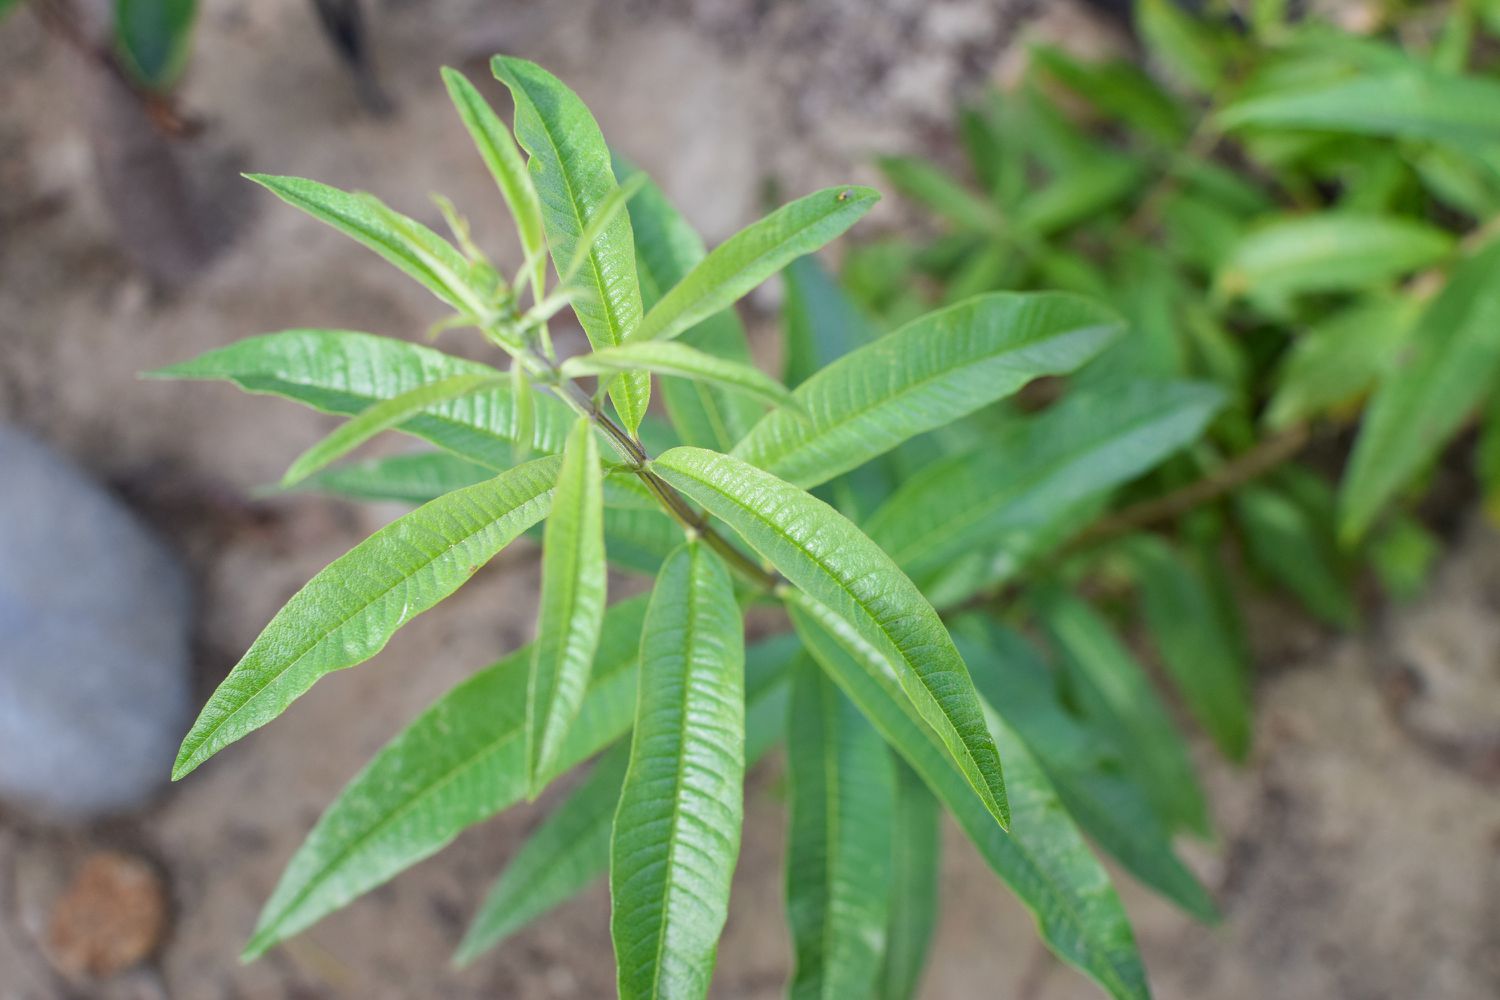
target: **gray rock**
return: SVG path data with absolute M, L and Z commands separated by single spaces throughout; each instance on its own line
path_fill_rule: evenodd
M 79 819 L 126 810 L 143 804 L 166 778 L 190 707 L 190 590 L 183 570 L 167 550 L 117 501 L 73 465 L 27 434 L 0 426 L 0 798 L 52 818 Z

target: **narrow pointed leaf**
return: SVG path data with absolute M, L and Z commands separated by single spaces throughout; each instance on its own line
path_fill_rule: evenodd
M 1343 408 L 1351 409 L 1381 376 L 1395 368 L 1420 306 L 1408 296 L 1375 296 L 1312 325 L 1298 335 L 1278 373 L 1276 391 L 1268 407 L 1265 420 L 1272 428 L 1283 428 L 1326 411 Z
M 613 821 L 629 757 L 629 743 L 622 743 L 605 755 L 581 784 L 559 805 L 513 857 L 481 905 L 454 960 L 461 964 L 468 962 L 582 890 L 608 870 Z M 790 664 L 800 648 L 793 636 L 782 635 L 746 650 L 746 767 L 755 763 L 783 734 L 786 723 Z
M 214 693 L 185 738 L 173 770 L 174 779 L 181 778 L 219 750 L 276 717 L 324 674 L 359 664 L 379 652 L 400 627 L 453 592 L 510 541 L 547 514 L 559 461 L 546 457 L 437 499 L 381 529 L 319 573 L 280 610 Z
M 707 254 L 701 239 L 655 184 L 647 178 L 639 194 L 628 205 L 637 249 L 637 266 L 645 309 L 651 309 L 663 294 L 679 283 Z M 761 415 L 761 409 L 742 394 L 729 393 L 710 384 L 665 375 L 659 384 L 670 418 L 683 443 L 729 450 Z M 704 319 L 679 337 L 680 342 L 726 360 L 749 363 L 751 358 L 744 328 L 734 308 L 727 308 Z M 616 157 L 614 170 L 619 177 L 647 176 Z
M 796 258 L 815 251 L 847 230 L 873 206 L 880 195 L 864 187 L 840 187 L 825 189 L 788 204 L 735 234 L 705 257 L 658 301 L 627 339 L 632 342 L 670 339 L 732 304 Z
M 443 67 L 441 72 L 451 100 L 497 185 L 515 223 L 525 258 L 532 262 L 531 277 L 534 296 L 538 302 L 544 294 L 546 243 L 538 195 L 526 169 L 526 165 L 510 131 L 466 77 L 451 68 Z
M 1235 640 L 1238 630 L 1226 624 L 1206 582 L 1160 538 L 1145 535 L 1132 539 L 1129 550 L 1141 588 L 1143 612 L 1164 665 L 1190 711 L 1229 759 L 1242 762 L 1249 753 L 1251 730 L 1248 672 L 1245 652 Z
M 880 332 L 864 315 L 813 254 L 792 261 L 784 271 L 785 295 L 782 318 L 785 341 L 784 381 L 794 387 L 838 358 L 876 339 Z
M 1206 838 L 1210 830 L 1206 804 L 1192 767 L 1189 751 L 1144 671 L 1102 618 L 1080 600 L 1057 591 L 1043 594 L 1039 609 L 1043 623 L 1067 666 L 1070 685 L 1091 720 L 1112 736 L 1127 769 L 1144 787 L 1164 821 L 1173 829 L 1184 828 Z
M 449 492 L 489 479 L 495 474 L 494 470 L 441 452 L 416 452 L 341 464 L 313 474 L 299 486 L 299 490 L 323 492 L 363 501 L 393 501 L 418 506 Z
M 707 993 L 718 941 L 727 913 L 730 884 L 739 848 L 743 807 L 744 727 L 743 628 L 727 568 L 708 548 L 689 542 L 666 560 L 653 592 L 642 632 L 639 696 L 630 763 L 615 818 L 610 873 L 612 903 L 611 930 L 616 956 L 618 988 L 622 1000 L 662 997 L 704 997 Z
M 1003 748 L 1014 793 L 1015 822 L 1010 833 L 1000 830 L 973 789 L 956 769 L 931 730 L 917 717 L 890 676 L 869 670 L 852 656 L 849 646 L 827 632 L 807 595 L 796 595 L 790 604 L 793 621 L 807 649 L 944 804 L 988 864 L 1035 917 L 1042 940 L 1058 956 L 1092 978 L 1113 998 L 1148 998 L 1149 991 L 1129 923 L 1107 873 L 1089 851 L 1033 757 L 1012 730 L 984 705 L 986 726 Z
M 644 175 L 637 175 L 611 190 L 605 198 L 596 208 L 578 237 L 573 257 L 560 275 L 560 285 L 565 288 L 572 288 L 580 272 L 591 264 L 590 251 L 599 238 L 612 224 L 616 218 L 623 215 L 628 218 L 627 206 L 634 194 L 638 192 L 644 183 Z
M 727 524 L 795 586 L 813 596 L 835 616 L 840 640 L 867 648 L 869 661 L 896 678 L 920 717 L 931 726 L 1000 827 L 1009 823 L 1000 759 L 980 711 L 978 699 L 963 662 L 932 606 L 885 553 L 839 512 L 801 490 L 735 458 L 685 446 L 666 452 L 652 463 L 660 476 Z
M 890 823 L 892 847 L 890 896 L 894 904 L 889 907 L 885 951 L 876 982 L 875 996 L 882 1000 L 913 1000 L 926 962 L 937 920 L 939 867 L 941 858 L 940 813 L 937 802 L 920 777 L 902 759 L 895 760 L 895 796 Z
M 198 10 L 197 0 L 117 0 L 113 5 L 114 39 L 122 67 L 148 89 L 166 91 L 181 74 L 190 53 L 193 28 Z M 0 17 L 4 14 L 7 3 L 0 3 Z
M 926 160 L 909 156 L 884 156 L 876 159 L 880 170 L 899 193 L 924 206 L 961 230 L 995 230 L 1002 224 L 998 211 L 989 201 L 972 192 L 943 170 Z
M 895 791 L 891 758 L 880 736 L 814 663 L 805 660 L 794 672 L 788 730 L 789 829 L 786 868 L 786 906 L 794 953 L 794 970 L 788 993 L 795 1000 L 855 1000 L 872 997 L 883 954 L 889 908 L 907 901 L 892 899 L 891 817 Z
M 483 298 L 469 283 L 470 263 L 449 243 L 422 224 L 387 207 L 371 194 L 349 192 L 302 178 L 247 173 L 246 177 L 266 188 L 287 203 L 297 207 L 360 242 L 428 288 L 436 296 L 462 314 L 481 318 L 487 310 Z
M 606 595 L 602 478 L 597 445 L 590 421 L 581 417 L 565 448 L 544 536 L 541 593 L 527 708 L 527 767 L 532 797 L 539 792 L 561 751 L 565 737 L 583 701 L 600 634 Z
M 298 457 L 284 474 L 281 484 L 284 488 L 295 484 L 340 458 L 382 432 L 402 424 L 439 404 L 464 397 L 499 383 L 499 377 L 476 373 L 451 376 L 377 403 L 362 411 Z M 530 399 L 529 389 L 523 385 L 518 396 L 512 387 L 513 399 Z M 517 436 L 528 438 L 532 430 L 517 425 Z
M 437 404 L 399 425 L 399 430 L 430 442 L 462 458 L 496 470 L 510 468 L 517 431 L 509 388 L 499 370 L 408 342 L 351 331 L 298 329 L 248 338 L 152 373 L 154 377 L 228 380 L 249 392 L 281 396 L 329 413 L 353 415 L 431 383 L 459 375 L 492 376 L 499 380 L 487 390 Z M 530 439 L 530 450 L 542 454 L 559 453 L 576 416 L 559 399 L 540 395 L 534 400 L 535 418 Z
M 245 957 L 255 957 L 445 846 L 465 829 L 524 799 L 528 791 L 525 757 L 526 694 L 532 653 L 528 646 L 479 671 L 447 692 L 372 758 L 326 810 L 293 857 L 262 912 Z M 574 728 L 558 770 L 577 764 L 626 733 L 632 721 L 635 706 L 640 629 L 647 603 L 643 597 L 614 604 L 606 615 L 596 665 L 580 717 L 588 724 Z
M 1340 492 L 1340 535 L 1347 542 L 1362 537 L 1395 494 L 1419 473 L 1493 389 L 1500 366 L 1500 299 L 1500 243 L 1494 243 L 1459 264 L 1444 288 L 1422 313 L 1409 337 L 1407 354 L 1381 381 L 1367 409 Z
M 591 221 L 618 186 L 611 166 L 610 154 L 595 119 L 577 95 L 539 65 L 520 59 L 498 56 L 491 62 L 495 75 L 509 88 L 516 105 L 515 126 L 517 140 L 529 155 L 528 168 L 540 200 L 543 222 L 557 273 L 565 273 L 580 247 L 580 239 Z M 642 311 L 633 237 L 628 213 L 620 213 L 592 239 L 578 282 L 585 292 L 572 304 L 593 347 L 615 346 L 639 323 Z M 621 378 L 610 395 L 623 420 L 632 432 L 639 426 L 649 399 L 649 377 L 639 372 Z
M 789 391 L 774 379 L 747 363 L 720 358 L 680 343 L 670 342 L 641 342 L 626 344 L 616 348 L 604 348 L 587 355 L 576 356 L 564 362 L 562 372 L 565 377 L 614 374 L 636 368 L 659 374 L 700 381 L 744 394 L 773 406 L 788 404 L 791 399 Z
M 1334 525 L 1334 497 L 1324 482 L 1314 474 L 1291 467 L 1283 470 L 1282 485 L 1286 486 L 1288 473 L 1305 472 L 1302 492 L 1253 483 L 1236 492 L 1233 506 L 1253 566 L 1290 591 L 1312 615 L 1338 628 L 1351 629 L 1358 623 L 1358 611 L 1349 562 L 1337 546 Z
M 1006 397 L 1037 377 L 1071 372 L 1097 353 L 1123 329 L 1117 316 L 1084 298 L 1061 293 L 997 293 L 979 296 L 921 318 L 827 366 L 792 391 L 799 407 L 783 407 L 766 415 L 734 450 L 735 456 L 800 486 L 811 487 L 856 467 L 903 441 Z

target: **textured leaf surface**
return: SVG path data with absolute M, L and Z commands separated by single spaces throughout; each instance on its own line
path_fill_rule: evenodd
M 1015 728 L 1051 781 L 1065 807 L 1083 831 L 1138 879 L 1201 920 L 1213 922 L 1219 915 L 1206 890 L 1176 854 L 1171 837 L 1138 784 L 1120 772 L 1117 750 L 1064 705 L 1051 671 L 1026 639 L 992 621 L 970 615 L 959 622 L 960 642 L 974 666 L 975 681 L 987 701 Z
M 721 358 L 679 342 L 648 342 L 627 343 L 617 348 L 605 348 L 563 362 L 562 372 L 565 377 L 588 375 L 611 375 L 636 368 L 659 374 L 706 382 L 728 390 L 744 394 L 773 406 L 782 405 L 790 401 L 790 393 L 784 386 L 748 363 Z
M 1141 588 L 1141 599 L 1145 617 L 1165 666 L 1190 711 L 1228 758 L 1243 762 L 1250 748 L 1251 728 L 1247 657 L 1235 640 L 1238 630 L 1226 625 L 1208 584 L 1162 540 L 1153 536 L 1141 536 L 1131 541 L 1130 551 Z
M 312 329 L 297 329 L 248 338 L 154 373 L 158 377 L 229 380 L 249 392 L 281 396 L 329 413 L 357 415 L 378 401 L 395 398 L 425 385 L 459 375 L 494 376 L 500 381 L 485 391 L 439 404 L 401 424 L 399 430 L 427 440 L 465 459 L 499 470 L 511 466 L 515 426 L 510 390 L 499 370 L 408 342 L 351 331 Z M 530 445 L 533 452 L 547 455 L 560 452 L 575 416 L 559 399 L 538 395 Z
M 667 291 L 628 337 L 630 341 L 668 340 L 726 308 L 796 258 L 815 251 L 845 231 L 874 206 L 880 195 L 871 189 L 860 187 L 828 188 L 787 204 L 732 236 L 713 250 Z
M 546 515 L 559 462 L 546 457 L 430 502 L 375 533 L 319 573 L 283 607 L 217 689 L 184 740 L 172 773 L 175 779 L 184 776 L 223 747 L 272 720 L 324 674 L 358 664 L 379 652 L 400 626 L 448 596 L 517 535 Z
M 525 767 L 525 714 L 531 650 L 528 646 L 473 675 L 446 693 L 380 751 L 330 805 L 292 859 L 263 911 L 245 955 L 252 958 L 444 847 L 464 829 L 523 799 L 529 789 Z M 606 616 L 596 667 L 581 716 L 588 724 L 574 729 L 559 768 L 572 767 L 622 735 L 630 726 L 635 704 L 640 631 L 647 600 L 638 597 L 612 606 Z
M 613 822 L 631 747 L 625 742 L 609 752 L 591 773 L 547 819 L 513 857 L 479 909 L 455 960 L 465 963 L 577 893 L 608 871 Z M 784 635 L 755 645 L 746 651 L 746 766 L 755 763 L 783 734 L 786 724 L 790 663 L 800 647 L 792 636 Z
M 1122 330 L 1119 320 L 1102 307 L 1077 296 L 1052 293 L 997 293 L 977 297 L 928 315 L 836 361 L 792 391 L 801 411 L 785 406 L 766 415 L 734 450 L 735 456 L 803 487 L 813 486 L 860 465 L 909 438 L 942 425 L 1011 394 L 1035 377 L 1072 371 L 1089 359 Z
M 702 240 L 656 185 L 647 180 L 629 206 L 637 253 L 637 266 L 645 309 L 649 309 L 707 255 Z M 708 384 L 666 376 L 659 383 L 667 410 L 682 443 L 729 450 L 761 415 L 760 407 L 741 394 L 729 393 Z M 721 358 L 748 363 L 751 358 L 745 331 L 732 307 L 709 316 L 681 335 L 679 341 Z M 643 174 L 616 158 L 614 171 L 622 179 Z
M 1493 388 L 1500 361 L 1500 243 L 1494 243 L 1460 263 L 1445 287 L 1423 312 L 1409 338 L 1404 359 L 1382 379 L 1368 407 L 1341 490 L 1341 537 L 1353 541 L 1365 533 L 1385 506 L 1434 456 Z
M 872 997 L 884 950 L 889 908 L 906 902 L 892 897 L 892 814 L 895 790 L 891 757 L 879 735 L 814 663 L 805 660 L 794 672 L 788 730 L 789 831 L 786 864 L 786 906 L 794 953 L 794 973 L 787 993 L 796 1000 L 852 1000 Z
M 1038 531 L 1062 512 L 1146 472 L 1174 452 L 1195 440 L 1224 402 L 1223 392 L 1207 382 L 1133 380 L 1070 393 L 1047 412 L 1013 423 L 971 451 L 932 464 L 901 486 L 865 523 L 870 536 L 915 579 L 924 582 L 979 552 L 986 558 L 1008 539 Z
M 641 636 L 641 680 L 630 762 L 615 819 L 610 872 L 612 904 L 611 930 L 616 954 L 618 988 L 621 999 L 706 996 L 719 938 L 727 914 L 730 884 L 739 848 L 743 806 L 744 728 L 743 628 L 728 571 L 716 555 L 696 542 L 680 547 L 664 564 L 651 598 Z
M 539 792 L 556 762 L 568 730 L 582 704 L 599 639 L 606 599 L 606 581 L 601 466 L 591 423 L 582 417 L 575 426 L 564 452 L 544 535 L 541 590 L 536 638 L 528 694 L 527 723 L 527 768 L 533 797 Z
M 986 707 L 986 723 L 1002 747 L 1009 769 L 1014 824 L 1009 835 L 994 823 L 979 797 L 956 769 L 929 728 L 914 713 L 893 680 L 855 661 L 844 644 L 830 635 L 808 609 L 808 598 L 798 595 L 791 605 L 793 621 L 808 650 L 949 810 L 985 860 L 1034 915 L 1042 939 L 1060 958 L 1089 975 L 1114 998 L 1145 998 L 1150 995 L 1129 923 L 1105 869 L 1099 864 L 1068 817 L 1039 766 L 1013 731 Z
M 876 996 L 882 1000 L 911 1000 L 916 994 L 937 922 L 939 865 L 941 859 L 940 814 L 937 802 L 920 777 L 903 760 L 895 760 L 895 797 L 890 821 L 892 848 L 890 896 L 893 902 L 888 911 L 885 952 L 876 983 Z
M 260 184 L 285 201 L 342 232 L 373 251 L 423 285 L 436 296 L 462 314 L 476 317 L 485 315 L 486 306 L 469 282 L 470 265 L 460 252 L 426 226 L 391 209 L 371 194 L 349 192 L 302 178 L 247 173 L 247 178 Z
M 1114 738 L 1128 772 L 1141 783 L 1161 816 L 1173 829 L 1184 828 L 1206 837 L 1210 829 L 1206 805 L 1196 779 L 1186 745 L 1143 670 L 1102 618 L 1082 601 L 1057 591 L 1043 596 L 1040 609 L 1043 622 L 1068 668 L 1069 686 L 1091 720 Z
M 523 252 L 533 264 L 531 279 L 535 299 L 541 301 L 545 285 L 546 242 L 538 194 L 527 172 L 527 166 L 510 131 L 466 77 L 453 69 L 444 66 L 441 72 L 451 100 L 497 185 L 516 225 Z
M 653 462 L 655 472 L 732 528 L 797 587 L 813 596 L 835 618 L 839 639 L 869 650 L 864 662 L 895 677 L 920 716 L 936 733 L 997 822 L 1005 827 L 1008 817 L 1000 760 L 964 664 L 932 606 L 886 554 L 840 513 L 803 491 L 733 457 L 686 447 L 668 451 Z
M 516 137 L 529 155 L 528 168 L 540 200 L 543 221 L 555 268 L 562 275 L 573 261 L 589 221 L 600 212 L 618 187 L 613 173 L 610 154 L 595 119 L 577 95 L 539 65 L 520 59 L 498 56 L 491 61 L 494 73 L 510 90 L 516 106 Z M 628 213 L 621 212 L 588 245 L 588 258 L 578 277 L 581 294 L 571 303 L 593 347 L 615 346 L 641 321 L 641 294 L 636 269 L 634 240 Z M 619 380 L 610 395 L 623 420 L 632 432 L 639 426 L 649 399 L 649 376 L 636 372 Z

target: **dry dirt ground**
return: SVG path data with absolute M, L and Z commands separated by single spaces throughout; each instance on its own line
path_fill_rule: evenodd
M 214 386 L 138 382 L 136 373 L 254 333 L 300 325 L 343 326 L 414 338 L 439 314 L 434 303 L 368 253 L 233 179 L 240 168 L 292 173 L 373 191 L 431 222 L 427 191 L 450 194 L 506 263 L 515 262 L 492 187 L 445 102 L 436 69 L 443 61 L 482 75 L 482 58 L 499 49 L 540 59 L 577 87 L 623 151 L 651 170 L 712 241 L 753 217 L 768 179 L 789 193 L 871 175 L 868 156 L 940 138 L 951 94 L 1001 69 L 1003 47 L 1043 4 L 848 0 L 774 4 L 745 0 L 375 3 L 372 30 L 381 80 L 400 105 L 391 119 L 371 118 L 315 30 L 304 0 L 209 0 L 182 101 L 206 128 L 182 149 L 216 253 L 189 285 L 154 293 L 122 257 L 90 159 L 88 114 L 74 63 L 23 14 L 0 31 L 0 416 L 36 431 L 118 488 L 185 555 L 199 583 L 199 687 L 206 692 L 293 589 L 391 513 L 306 497 L 247 499 L 328 425 L 299 407 Z M 1454 1000 L 1500 996 L 1500 621 L 1500 537 L 1476 521 L 1459 536 L 1430 595 L 1413 608 L 1373 610 L 1361 638 L 1330 637 L 1276 606 L 1258 612 L 1257 752 L 1243 771 L 1201 756 L 1222 840 L 1189 851 L 1228 915 L 1220 928 L 1197 927 L 1122 878 L 1157 994 L 1164 998 L 1370 998 Z M 0 815 L 0 998 L 603 998 L 611 989 L 606 893 L 598 886 L 462 974 L 446 961 L 487 882 L 543 812 L 522 807 L 461 837 L 457 844 L 251 966 L 235 956 L 284 862 L 322 808 L 374 750 L 456 679 L 528 639 L 537 583 L 534 550 L 518 545 L 449 602 L 409 626 L 375 662 L 326 680 L 276 723 L 228 751 L 138 816 L 75 831 Z M 1093 989 L 1035 945 L 1028 917 L 950 829 L 942 874 L 945 905 L 925 997 L 1087 997 Z M 115 847 L 158 868 L 169 896 L 168 930 L 150 962 L 102 984 L 57 975 L 37 946 L 59 894 L 88 853 Z M 746 836 L 714 996 L 779 996 L 789 960 L 780 913 L 781 806 L 774 762 L 751 781 Z M 899 224 L 898 209 L 886 205 L 865 228 Z

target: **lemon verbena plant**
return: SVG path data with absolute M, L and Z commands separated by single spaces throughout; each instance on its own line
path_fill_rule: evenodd
M 458 949 L 467 962 L 606 872 L 620 996 L 702 997 L 708 989 L 740 844 L 745 769 L 784 740 L 790 800 L 785 912 L 795 948 L 791 994 L 841 999 L 913 995 L 936 915 L 937 818 L 949 812 L 989 866 L 1033 913 L 1043 942 L 1115 998 L 1149 994 L 1131 930 L 1107 872 L 1085 841 L 1079 824 L 1149 882 L 1206 916 L 1213 906 L 1150 819 L 1114 818 L 1122 777 L 1092 770 L 1092 738 L 1008 635 L 965 613 L 973 592 L 924 593 L 907 569 L 926 569 L 920 506 L 900 499 L 956 462 L 986 462 L 985 440 L 1009 463 L 1015 516 L 1094 503 L 1200 436 L 1222 400 L 1213 386 L 1172 380 L 1076 393 L 1052 377 L 1053 403 L 1023 419 L 1009 398 L 1038 378 L 1065 376 L 1100 354 L 1124 329 L 1116 315 L 1082 295 L 1042 292 L 977 294 L 884 331 L 868 323 L 809 255 L 848 229 L 876 203 L 876 193 L 851 184 L 811 193 L 747 227 L 710 252 L 650 179 L 612 155 L 593 117 L 574 93 L 536 64 L 498 56 L 492 67 L 515 101 L 513 132 L 462 75 L 445 70 L 446 87 L 514 219 L 525 262 L 513 277 L 498 272 L 445 201 L 452 241 L 373 198 L 294 178 L 254 176 L 276 195 L 361 242 L 422 284 L 453 312 L 444 325 L 476 330 L 508 368 L 461 359 L 413 342 L 342 330 L 297 329 L 250 338 L 161 372 L 177 378 L 224 379 L 349 419 L 291 465 L 286 484 L 419 504 L 321 571 L 283 607 L 215 692 L 183 742 L 175 778 L 277 716 L 324 675 L 372 658 L 401 626 L 454 592 L 500 550 L 527 532 L 541 538 L 542 581 L 535 641 L 463 680 L 379 752 L 316 824 L 267 903 L 246 952 L 253 958 L 589 760 L 593 764 L 499 876 Z M 786 270 L 785 378 L 756 369 L 733 304 L 756 285 Z M 421 439 L 429 448 L 371 461 L 337 461 L 385 430 Z M 783 631 L 747 644 L 743 613 L 750 604 L 783 606 Z M 562 358 L 548 330 L 569 309 L 587 336 L 590 352 Z M 649 595 L 608 603 L 609 568 L 656 577 Z

